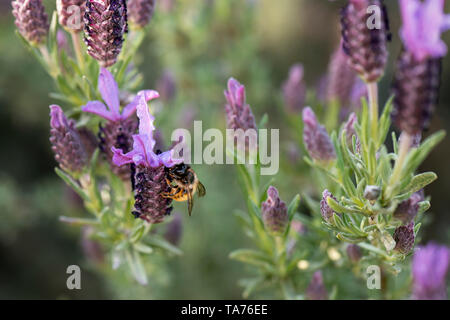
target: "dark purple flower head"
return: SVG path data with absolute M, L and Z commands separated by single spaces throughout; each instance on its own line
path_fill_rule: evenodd
M 323 162 L 333 161 L 336 157 L 335 149 L 332 142 L 326 130 L 323 126 L 319 124 L 314 113 L 310 107 L 306 107 L 303 111 L 303 120 L 304 126 L 303 137 L 306 149 L 308 150 L 310 156 L 315 160 Z
M 41 0 L 15 0 L 11 2 L 12 8 L 13 8 L 12 12 L 15 18 L 15 23 L 20 33 L 27 41 L 36 46 L 44 44 L 49 31 L 49 27 L 48 18 Z
M 80 137 L 75 127 L 75 122 L 66 118 L 61 108 L 57 105 L 50 105 L 50 124 L 51 128 L 50 133 L 51 135 L 50 140 L 55 157 L 61 168 L 72 173 L 79 173 L 87 163 L 87 154 Z
M 324 220 L 328 222 L 331 222 L 333 218 L 334 213 L 338 214 L 328 205 L 327 199 L 330 198 L 334 199 L 336 202 L 337 200 L 333 195 L 333 194 L 326 189 L 323 192 L 322 196 L 322 200 L 320 202 L 320 206 L 321 214 Z
M 413 299 L 424 300 L 442 300 L 447 299 L 446 285 L 445 281 L 449 266 L 450 260 L 450 250 L 445 246 L 433 244 L 428 244 L 427 246 L 421 247 L 415 252 L 412 265 L 413 281 Z
M 128 17 L 130 22 L 134 27 L 138 28 L 142 28 L 146 26 L 150 21 L 153 15 L 155 7 L 155 0 L 128 0 L 127 4 L 128 8 Z
M 400 0 L 401 13 L 403 25 L 400 31 L 400 35 L 407 51 L 411 52 L 417 61 L 422 61 L 428 58 L 439 58 L 444 56 L 447 52 L 447 47 L 441 39 L 441 33 L 450 29 L 450 15 L 444 14 L 444 0 L 427 0 L 423 1 L 417 0 Z
M 348 257 L 349 257 L 350 261 L 351 261 L 354 263 L 358 262 L 361 258 L 362 257 L 362 253 L 360 247 L 356 244 L 349 244 L 346 249 Z
M 98 89 L 106 105 L 99 101 L 91 101 L 82 107 L 82 111 L 96 114 L 107 120 L 115 122 L 126 119 L 135 113 L 137 105 L 138 105 L 142 96 L 146 102 L 160 97 L 157 91 L 151 90 L 144 90 L 139 92 L 133 100 L 133 101 L 123 108 L 122 112 L 120 112 L 120 95 L 118 85 L 109 71 L 105 68 L 101 68 L 98 80 Z
M 284 83 L 282 88 L 285 106 L 287 107 L 288 112 L 295 113 L 300 113 L 304 106 L 306 97 L 306 86 L 304 82 L 304 67 L 300 64 L 295 64 L 290 68 L 289 75 L 288 79 Z
M 306 291 L 306 296 L 308 300 L 326 300 L 328 299 L 328 295 L 323 279 L 322 272 L 319 270 L 314 273 L 312 277 L 311 281 Z
M 125 0 L 86 0 L 86 12 L 84 17 L 85 31 L 85 40 L 88 54 L 98 61 L 102 67 L 108 67 L 116 63 L 117 58 L 122 48 L 122 44 L 124 40 L 124 35 L 127 31 L 128 27 L 127 20 L 127 9 Z
M 344 51 L 349 57 L 348 61 L 350 65 L 361 77 L 365 82 L 376 82 L 383 74 L 388 55 L 386 44 L 390 36 L 389 31 L 389 25 L 386 10 L 382 0 L 350 0 L 341 13 L 342 41 L 342 46 Z M 381 10 L 382 18 L 380 22 L 379 28 L 368 28 L 368 22 L 371 14 L 367 7 L 377 5 Z
M 246 102 L 245 87 L 233 78 L 228 79 L 228 90 L 225 90 L 224 94 L 226 98 L 227 102 L 225 109 L 227 117 L 227 127 L 234 130 L 241 129 L 245 130 L 250 129 L 256 129 L 256 126 L 254 117 L 250 107 Z
M 271 234 L 276 236 L 284 234 L 288 225 L 289 220 L 287 210 L 286 204 L 279 198 L 278 190 L 274 187 L 270 186 L 267 191 L 267 200 L 263 202 L 261 207 L 262 213 L 262 219 L 264 223 L 266 230 Z
M 405 224 L 408 224 L 413 221 L 417 214 L 419 210 L 419 203 L 424 200 L 423 191 L 419 191 L 412 194 L 410 198 L 401 202 L 397 207 L 393 215 L 397 219 L 401 221 Z
M 412 222 L 405 226 L 401 226 L 395 229 L 393 236 L 394 239 L 396 243 L 395 250 L 396 250 L 403 254 L 407 254 L 408 253 L 413 249 L 415 240 L 414 227 L 414 222 Z
M 182 159 L 175 159 L 173 155 L 173 149 L 159 154 L 155 153 L 154 148 L 156 143 L 152 133 L 155 129 L 153 124 L 154 118 L 150 113 L 144 96 L 140 94 L 140 99 L 137 108 L 137 113 L 139 120 L 139 134 L 133 135 L 133 148 L 129 153 L 124 154 L 122 149 L 113 147 L 112 150 L 114 154 L 113 161 L 117 166 L 133 163 L 137 166 L 142 166 L 150 168 L 157 168 L 161 166 L 171 167 L 182 162 Z

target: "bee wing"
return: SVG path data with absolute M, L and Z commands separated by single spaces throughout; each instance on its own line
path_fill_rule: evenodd
M 203 184 L 199 181 L 198 184 L 197 189 L 199 198 L 200 197 L 202 197 L 206 195 L 206 189 Z
M 188 204 L 188 208 L 189 216 L 191 216 L 191 214 L 193 207 L 194 201 L 191 190 L 187 190 L 186 193 L 187 191 Z

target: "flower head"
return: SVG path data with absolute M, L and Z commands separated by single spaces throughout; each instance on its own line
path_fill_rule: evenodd
M 152 133 L 155 129 L 153 124 L 154 118 L 149 112 L 145 97 L 141 94 L 137 107 L 137 113 L 139 120 L 139 134 L 133 135 L 133 148 L 129 153 L 124 154 L 122 149 L 120 149 L 113 147 L 112 150 L 114 154 L 113 161 L 117 166 L 133 163 L 137 166 L 142 166 L 152 168 L 156 168 L 162 166 L 171 167 L 182 162 L 182 159 L 175 159 L 173 155 L 173 150 L 171 150 L 158 154 L 154 152 L 154 147 L 156 143 Z
M 50 133 L 51 135 L 50 140 L 55 157 L 61 168 L 72 173 L 79 173 L 87 162 L 87 154 L 80 137 L 75 127 L 75 122 L 66 118 L 61 108 L 57 105 L 50 105 L 50 124 L 51 128 Z
M 313 159 L 324 162 L 327 162 L 335 159 L 336 155 L 334 147 L 332 142 L 326 130 L 323 126 L 319 124 L 316 117 L 314 113 L 310 107 L 306 107 L 303 111 L 303 118 L 304 128 L 303 137 L 306 148 Z
M 12 12 L 15 18 L 15 23 L 21 35 L 29 42 L 34 45 L 42 45 L 47 37 L 49 30 L 48 18 L 41 0 L 16 0 L 11 3 L 13 8 Z
M 224 94 L 226 98 L 227 102 L 225 109 L 227 117 L 227 127 L 234 130 L 241 129 L 245 130 L 250 129 L 256 129 L 255 119 L 249 105 L 245 102 L 245 87 L 233 78 L 228 79 L 228 90 L 225 90 Z
M 444 14 L 444 0 L 427 0 L 423 1 L 417 0 L 400 0 L 401 13 L 403 25 L 400 31 L 400 35 L 407 51 L 411 52 L 417 61 L 421 61 L 427 58 L 439 58 L 444 56 L 447 52 L 447 47 L 441 39 L 441 33 L 450 29 L 450 15 Z
M 397 219 L 401 221 L 405 224 L 408 224 L 413 221 L 417 214 L 419 210 L 419 203 L 424 200 L 423 191 L 419 191 L 412 194 L 408 199 L 401 202 L 397 207 L 393 215 Z
M 429 244 L 426 246 L 420 248 L 415 252 L 412 265 L 413 281 L 413 298 L 422 300 L 440 300 L 447 299 L 446 286 L 445 282 L 450 262 L 450 250 L 445 246 L 433 244 Z
M 58 14 L 58 20 L 61 26 L 67 29 L 68 31 L 77 32 L 82 30 L 84 26 L 83 16 L 84 16 L 86 5 L 86 0 L 56 0 L 56 6 Z
M 360 247 L 356 244 L 349 244 L 346 249 L 347 254 L 350 260 L 354 263 L 358 262 L 361 258 L 362 257 L 362 253 Z
M 300 64 L 295 64 L 290 68 L 289 75 L 288 79 L 284 83 L 282 88 L 283 92 L 284 101 L 288 111 L 294 113 L 298 113 L 303 109 L 305 101 L 306 95 L 306 86 L 304 82 L 304 67 Z
M 405 226 L 401 226 L 395 229 L 393 237 L 396 242 L 395 250 L 399 251 L 400 253 L 405 254 L 409 253 L 412 249 L 414 245 L 415 240 L 414 227 L 414 222 L 412 222 Z
M 137 28 L 142 28 L 146 26 L 150 21 L 153 15 L 155 7 L 155 0 L 128 0 L 127 5 L 128 12 L 128 16 L 130 23 Z
M 306 291 L 306 295 L 309 301 L 310 300 L 326 300 L 328 299 L 328 295 L 323 279 L 322 272 L 319 270 L 314 273 L 312 277 L 311 281 Z
M 322 196 L 322 200 L 320 202 L 320 206 L 321 214 L 324 220 L 328 222 L 332 221 L 333 217 L 333 214 L 337 214 L 328 204 L 328 198 L 333 198 L 336 202 L 337 200 L 333 195 L 331 192 L 326 189 L 323 192 Z
M 286 204 L 279 198 L 278 190 L 271 185 L 267 191 L 267 200 L 262 203 L 262 217 L 266 230 L 273 235 L 280 235 L 284 233 L 288 225 L 289 220 L 287 210 Z
M 127 31 L 127 9 L 125 0 L 87 0 L 86 5 L 86 12 L 84 17 L 85 31 L 85 41 L 88 53 L 90 55 L 100 63 L 102 67 L 109 67 L 115 63 L 122 48 L 123 36 Z

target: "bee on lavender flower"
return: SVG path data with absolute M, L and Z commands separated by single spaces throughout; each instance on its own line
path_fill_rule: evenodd
M 172 199 L 175 201 L 181 202 L 188 201 L 188 207 L 189 217 L 191 214 L 194 202 L 194 195 L 198 190 L 198 196 L 201 197 L 205 196 L 206 192 L 206 189 L 203 184 L 199 181 L 198 177 L 194 170 L 188 165 L 184 163 L 181 163 L 169 168 L 165 166 L 166 176 L 166 181 L 170 188 L 168 192 L 162 194 L 163 197 Z

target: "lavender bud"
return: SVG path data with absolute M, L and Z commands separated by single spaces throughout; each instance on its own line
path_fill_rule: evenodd
M 115 64 L 122 47 L 124 33 L 127 32 L 127 9 L 125 0 L 87 0 L 86 5 L 86 12 L 84 17 L 85 27 L 85 41 L 89 55 L 98 60 L 102 67 L 108 67 Z
M 176 246 L 178 245 L 181 239 L 183 229 L 182 226 L 182 220 L 180 215 L 179 214 L 175 214 L 173 220 L 168 224 L 164 237 L 167 241 Z
M 134 27 L 139 28 L 144 28 L 150 21 L 153 15 L 155 6 L 155 0 L 128 0 L 127 4 L 128 6 L 128 17 L 130 22 Z
M 287 210 L 286 204 L 279 198 L 278 190 L 274 187 L 270 186 L 267 192 L 267 200 L 263 202 L 261 207 L 262 213 L 262 219 L 264 223 L 265 227 L 268 232 L 274 236 L 278 236 L 284 234 L 288 225 L 289 220 Z
M 299 113 L 303 108 L 305 103 L 306 95 L 306 86 L 304 82 L 304 67 L 300 64 L 295 64 L 290 68 L 289 77 L 284 83 L 282 88 L 285 106 L 287 107 L 288 112 L 293 113 Z
M 333 194 L 326 189 L 323 192 L 322 196 L 322 200 L 320 202 L 320 206 L 321 214 L 324 220 L 328 222 L 332 222 L 333 220 L 333 214 L 335 214 L 339 215 L 328 205 L 327 200 L 328 198 L 332 198 L 336 201 L 338 200 L 332 195 Z
M 319 270 L 314 273 L 310 283 L 306 291 L 306 296 L 308 300 L 327 300 L 328 298 L 328 294 L 325 286 L 323 280 L 322 272 Z
M 386 46 L 389 36 L 389 26 L 387 14 L 384 4 L 382 0 L 349 0 L 349 3 L 341 10 L 341 21 L 343 45 L 344 52 L 349 56 L 349 61 L 350 65 L 362 78 L 365 82 L 376 82 L 383 74 L 386 63 L 387 63 L 388 53 Z M 381 11 L 382 17 L 379 27 L 369 28 L 368 24 L 373 13 L 368 12 L 368 7 L 373 5 L 377 6 Z
M 239 129 L 243 129 L 244 131 L 248 129 L 256 129 L 255 119 L 249 105 L 245 102 L 245 87 L 233 78 L 228 79 L 228 89 L 224 92 L 227 102 L 225 108 L 227 119 L 227 128 L 235 130 Z
M 429 244 L 426 246 L 420 248 L 415 252 L 412 265 L 413 281 L 413 299 L 426 300 L 447 300 L 446 276 L 449 268 L 450 258 L 450 251 L 447 247 L 434 244 Z
M 415 240 L 414 229 L 414 222 L 412 222 L 406 226 L 401 226 L 395 229 L 393 236 L 394 239 L 396 243 L 396 245 L 394 249 L 400 252 L 400 253 L 405 254 L 409 253 L 412 249 L 414 245 Z
M 303 111 L 303 120 L 304 126 L 303 137 L 305 146 L 308 151 L 310 156 L 314 159 L 319 161 L 326 162 L 334 160 L 336 156 L 335 150 L 332 142 L 325 128 L 317 122 L 316 116 L 310 107 L 306 107 Z
M 176 87 L 175 78 L 171 72 L 167 70 L 166 70 L 158 81 L 157 86 L 157 91 L 159 92 L 160 96 L 160 97 L 164 102 L 168 102 L 174 99 L 176 94 Z
M 371 201 L 374 201 L 378 199 L 381 193 L 381 188 L 375 185 L 369 185 L 365 187 L 364 194 L 364 198 Z
M 419 203 L 424 200 L 423 191 L 419 191 L 411 195 L 409 199 L 402 201 L 397 207 L 393 215 L 397 219 L 401 221 L 405 224 L 412 222 L 416 216 L 419 210 Z
M 51 115 L 50 124 L 51 128 L 50 133 L 50 141 L 52 145 L 52 149 L 55 155 L 56 160 L 62 169 L 74 173 L 79 173 L 86 164 L 87 162 L 87 155 L 75 126 L 75 122 L 72 120 L 68 120 L 59 106 L 55 105 L 50 105 L 50 117 Z
M 57 0 L 56 5 L 58 16 L 58 20 L 60 25 L 69 31 L 78 32 L 82 30 L 84 26 L 83 17 L 85 13 L 86 5 L 86 0 Z
M 171 205 L 172 199 L 163 197 L 163 194 L 170 191 L 170 188 L 166 181 L 165 167 L 161 166 L 156 168 L 140 165 L 136 167 L 135 177 L 134 175 L 135 187 L 134 191 L 135 193 L 135 211 L 132 212 L 135 218 L 140 218 L 150 223 L 154 224 L 163 222 L 164 218 L 171 213 L 173 208 Z
M 403 51 L 398 59 L 393 88 L 394 94 L 394 108 L 392 114 L 393 121 L 400 130 L 412 135 L 418 134 L 428 127 L 432 114 L 434 106 L 437 102 L 439 93 L 441 72 L 441 58 L 427 58 L 420 61 L 415 58 L 413 53 L 407 51 Z
M 347 247 L 346 252 L 347 250 L 347 254 L 351 262 L 356 263 L 361 259 L 362 255 L 362 254 L 361 250 L 359 246 L 355 244 L 349 244 Z
M 131 166 L 128 164 L 121 166 L 117 166 L 113 161 L 113 154 L 112 147 L 120 149 L 125 153 L 131 151 L 133 144 L 133 135 L 135 134 L 138 127 L 138 122 L 135 116 L 132 117 L 115 121 L 108 121 L 104 126 L 100 126 L 99 135 L 100 144 L 99 145 L 100 149 L 106 156 L 107 161 L 108 161 L 113 172 L 123 180 L 127 182 L 130 178 L 131 172 Z
M 16 0 L 11 3 L 13 8 L 12 12 L 15 18 L 15 23 L 21 35 L 29 42 L 33 45 L 38 46 L 44 44 L 49 31 L 49 25 L 48 18 L 41 0 Z

